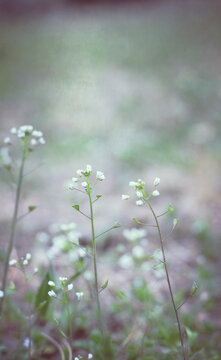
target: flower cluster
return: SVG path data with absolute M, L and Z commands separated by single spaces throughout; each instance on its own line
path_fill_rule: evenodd
M 132 181 L 129 182 L 129 186 L 133 188 L 135 192 L 136 199 L 136 204 L 137 206 L 141 206 L 144 204 L 145 200 L 145 196 L 146 196 L 144 188 L 145 184 L 145 183 L 143 180 L 139 179 L 136 181 L 138 182 Z M 159 191 L 155 188 L 160 184 L 160 178 L 156 177 L 154 181 L 154 185 L 155 189 L 152 192 L 148 193 L 147 194 L 149 199 L 152 195 L 153 196 L 155 197 L 160 195 Z M 129 200 L 130 198 L 130 196 L 125 194 L 122 195 L 122 200 Z
M 69 185 L 69 189 L 72 190 L 76 189 L 75 187 L 76 183 L 82 182 L 81 183 L 82 187 L 86 190 L 88 185 L 87 181 L 83 180 L 85 181 L 81 181 L 82 176 L 85 177 L 86 180 L 89 178 L 92 173 L 92 166 L 88 164 L 85 170 L 79 169 L 76 171 L 77 177 L 73 177 L 72 180 L 72 181 Z M 101 181 L 105 180 L 105 177 L 103 173 L 104 172 L 98 171 L 96 173 L 96 180 Z
M 28 136 L 30 140 L 28 145 L 32 148 L 40 144 L 43 145 L 45 144 L 45 140 L 42 132 L 34 129 L 32 125 L 22 125 L 17 129 L 14 127 L 10 129 L 11 134 L 17 136 L 18 138 L 23 140 L 24 139 Z M 6 145 L 10 145 L 13 143 L 12 142 L 10 137 L 6 137 L 4 140 L 4 144 Z
M 72 290 L 73 289 L 73 285 L 72 283 L 68 284 L 67 285 L 68 279 L 67 277 L 59 277 L 60 285 L 58 286 L 56 286 L 55 282 L 51 280 L 48 281 L 48 285 L 53 288 L 63 289 L 63 291 L 67 292 Z M 49 292 L 48 290 L 48 296 L 56 298 L 57 296 L 57 295 L 54 290 L 50 290 Z
M 32 256 L 30 253 L 26 253 L 25 257 L 21 257 L 21 258 L 20 262 L 19 262 L 15 259 L 11 259 L 9 262 L 9 266 L 15 266 L 16 264 L 20 263 L 20 265 L 26 266 L 28 265 L 30 260 L 31 260 Z
M 74 357 L 74 360 L 81 360 L 85 359 L 81 356 L 79 355 L 76 357 Z M 93 354 L 92 353 L 88 353 L 87 359 L 93 359 Z

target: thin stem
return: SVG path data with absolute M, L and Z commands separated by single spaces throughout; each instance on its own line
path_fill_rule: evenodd
M 72 339 L 72 323 L 70 311 L 68 301 L 67 295 L 64 287 L 62 287 L 63 296 L 64 298 L 64 302 L 66 307 L 68 318 L 69 334 L 69 338 Z
M 24 165 L 26 157 L 27 151 L 27 135 L 24 139 L 23 146 L 22 160 L 19 172 L 18 183 L 16 193 L 16 197 L 14 211 L 12 220 L 10 237 L 6 256 L 3 274 L 2 287 L 2 291 L 6 292 L 5 291 L 7 280 L 9 265 L 9 261 L 13 246 L 14 242 L 15 232 L 17 219 L 19 204 L 21 192 L 23 175 L 24 169 Z M 2 314 L 4 300 L 5 296 L 0 299 L 0 318 Z
M 160 239 L 161 249 L 163 257 L 164 269 L 165 269 L 166 277 L 168 285 L 170 295 L 172 304 L 175 314 L 177 322 L 179 333 L 180 340 L 182 351 L 183 356 L 184 360 L 188 360 L 187 359 L 184 346 L 183 333 L 182 334 L 181 323 L 179 317 L 179 316 L 175 302 L 173 293 L 172 289 L 169 275 L 167 265 L 164 247 L 163 241 L 159 224 L 157 217 L 145 193 L 146 192 L 143 192 L 144 196 L 144 198 L 152 213 L 155 220 L 158 232 L 159 237 Z
M 44 337 L 52 343 L 58 350 L 60 354 L 61 360 L 65 360 L 65 356 L 62 348 L 59 343 L 50 336 L 47 334 L 43 332 L 41 332 L 42 336 Z
M 87 183 L 88 194 L 90 206 L 91 229 L 92 235 L 93 256 L 94 273 L 95 283 L 95 287 L 96 299 L 98 316 L 98 320 L 100 331 L 103 338 L 103 326 L 101 310 L 99 295 L 98 282 L 97 266 L 96 251 L 96 241 L 94 227 L 93 204 L 92 206 L 91 190 L 90 185 L 88 177 L 86 177 Z

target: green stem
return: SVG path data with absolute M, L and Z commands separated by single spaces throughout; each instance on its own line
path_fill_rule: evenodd
M 67 295 L 64 286 L 62 289 L 64 300 L 65 305 L 66 307 L 68 318 L 69 333 L 69 337 L 71 341 L 73 336 L 72 327 L 72 321 L 69 307 Z
M 95 288 L 96 298 L 97 308 L 98 318 L 99 328 L 102 336 L 103 338 L 103 326 L 101 310 L 99 295 L 98 282 L 97 266 L 96 251 L 96 241 L 94 228 L 94 224 L 93 207 L 91 195 L 91 190 L 89 181 L 88 177 L 86 177 L 87 183 L 87 190 L 89 199 L 90 207 L 91 228 L 92 236 L 93 256 L 94 273 L 95 283 Z
M 157 217 L 145 193 L 143 191 L 144 198 L 150 209 L 153 215 L 157 227 L 158 233 L 160 239 L 161 249 L 163 257 L 164 268 L 165 270 L 167 282 L 171 299 L 172 304 L 175 314 L 177 322 L 180 340 L 183 357 L 184 360 L 187 360 L 186 354 L 185 352 L 183 336 L 181 327 L 181 323 L 179 317 L 179 316 L 175 302 L 173 293 L 170 280 L 166 259 L 163 241 L 159 224 Z
M 21 164 L 19 172 L 18 183 L 16 193 L 15 205 L 14 210 L 11 227 L 10 237 L 6 256 L 3 274 L 2 287 L 2 291 L 6 292 L 5 291 L 7 280 L 9 266 L 9 262 L 14 242 L 15 232 L 17 219 L 19 204 L 21 192 L 23 175 L 25 159 L 26 159 L 27 149 L 27 135 L 24 139 L 23 146 L 23 151 Z M 3 305 L 5 296 L 1 298 L 0 303 L 0 317 L 1 319 L 3 309 Z

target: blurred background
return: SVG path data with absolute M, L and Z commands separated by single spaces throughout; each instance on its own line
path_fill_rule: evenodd
M 37 231 L 43 230 L 50 224 L 58 221 L 67 222 L 75 221 L 86 237 L 90 230 L 86 223 L 70 208 L 77 196 L 66 188 L 76 170 L 90 164 L 94 169 L 104 171 L 107 180 L 99 185 L 99 191 L 106 195 L 97 203 L 96 216 L 97 226 L 102 228 L 118 218 L 124 227 L 133 227 L 132 216 L 145 218 L 144 208 L 135 207 L 134 202 L 126 203 L 121 201 L 121 193 L 128 194 L 128 181 L 143 178 L 151 190 L 155 176 L 161 177 L 160 197 L 154 200 L 156 209 L 163 210 L 172 202 L 180 219 L 180 227 L 167 246 L 175 255 L 169 260 L 179 265 L 182 260 L 181 272 L 185 272 L 187 279 L 197 277 L 201 285 L 201 292 L 208 295 L 205 300 L 207 313 L 198 321 L 207 321 L 209 316 L 217 326 L 221 325 L 219 304 L 220 298 L 220 260 L 221 200 L 220 196 L 221 124 L 221 1 L 132 1 L 10 0 L 0 0 L 0 119 L 1 141 L 8 135 L 11 127 L 30 123 L 43 132 L 47 144 L 35 150 L 27 164 L 27 173 L 38 168 L 24 179 L 23 201 L 19 212 L 24 213 L 28 205 L 36 205 L 38 209 L 20 224 L 16 240 L 16 249 L 22 255 L 25 248 L 31 251 Z M 1 169 L 1 211 L 0 220 L 2 245 L 6 243 L 13 205 L 14 193 L 8 186 L 8 175 Z M 119 240 L 121 236 L 121 229 L 118 233 Z

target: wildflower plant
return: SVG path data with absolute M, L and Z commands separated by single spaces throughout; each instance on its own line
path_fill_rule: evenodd
M 89 203 L 89 208 L 90 214 L 88 215 L 81 211 L 79 204 L 74 204 L 72 207 L 77 211 L 90 220 L 91 226 L 92 249 L 93 257 L 94 283 L 94 290 L 96 302 L 98 325 L 101 335 L 104 340 L 105 336 L 105 330 L 103 322 L 103 318 L 100 301 L 100 293 L 109 285 L 107 280 L 104 285 L 100 286 L 99 281 L 97 265 L 97 256 L 96 241 L 98 237 L 111 230 L 120 227 L 119 221 L 105 231 L 98 235 L 95 234 L 94 213 L 94 203 L 100 199 L 103 196 L 99 194 L 93 197 L 94 191 L 96 184 L 106 179 L 102 171 L 97 171 L 94 179 L 92 165 L 87 165 L 85 170 L 80 169 L 76 171 L 78 177 L 73 177 L 69 187 L 70 190 L 75 190 L 87 195 Z M 80 297 L 80 292 L 77 296 L 76 296 Z
M 152 198 L 160 195 L 160 191 L 156 188 L 160 185 L 160 178 L 156 177 L 154 181 L 154 188 L 149 192 L 146 191 L 145 186 L 145 182 L 139 178 L 138 181 L 130 181 L 129 186 L 133 188 L 135 194 L 136 204 L 138 206 L 144 206 L 146 205 L 151 212 L 154 219 L 154 224 L 145 224 L 134 218 L 133 219 L 134 222 L 139 225 L 149 226 L 156 227 L 160 242 L 160 251 L 157 250 L 151 258 L 158 260 L 158 263 L 155 268 L 163 266 L 164 267 L 167 283 L 172 305 L 175 315 L 177 323 L 180 341 L 182 355 L 184 360 L 188 360 L 188 350 L 185 344 L 184 333 L 181 323 L 180 319 L 179 310 L 183 303 L 179 306 L 176 305 L 174 297 L 174 293 L 172 288 L 171 283 L 168 267 L 162 234 L 159 222 L 160 217 L 169 213 L 173 212 L 173 208 L 171 204 L 168 207 L 166 211 L 159 215 L 157 215 L 152 205 Z M 131 242 L 131 238 L 134 239 L 133 231 L 127 233 L 125 229 L 124 234 Z M 178 223 L 178 219 L 175 218 L 173 221 L 173 230 L 177 227 Z M 122 200 L 127 200 L 131 197 L 128 195 L 122 195 Z
M 12 220 L 9 240 L 8 247 L 6 253 L 4 268 L 3 272 L 2 281 L 1 291 L 3 295 L 0 300 L 0 318 L 2 314 L 8 275 L 9 263 L 10 258 L 14 243 L 15 233 L 18 220 L 22 218 L 26 215 L 35 210 L 36 206 L 29 206 L 27 214 L 18 217 L 19 208 L 24 172 L 25 163 L 28 156 L 34 149 L 38 145 L 44 145 L 45 143 L 42 132 L 37 130 L 31 125 L 22 125 L 17 130 L 14 126 L 10 131 L 12 136 L 18 139 L 21 145 L 21 159 L 19 168 L 18 173 L 18 179 L 16 185 L 16 191 L 15 202 Z M 9 147 L 14 146 L 14 140 L 10 139 L 12 138 L 8 136 L 4 140 L 4 145 L 8 148 L 3 148 L 1 151 L 1 162 L 4 168 L 13 176 L 13 162 L 10 155 Z M 23 261 L 28 261 L 28 258 Z

